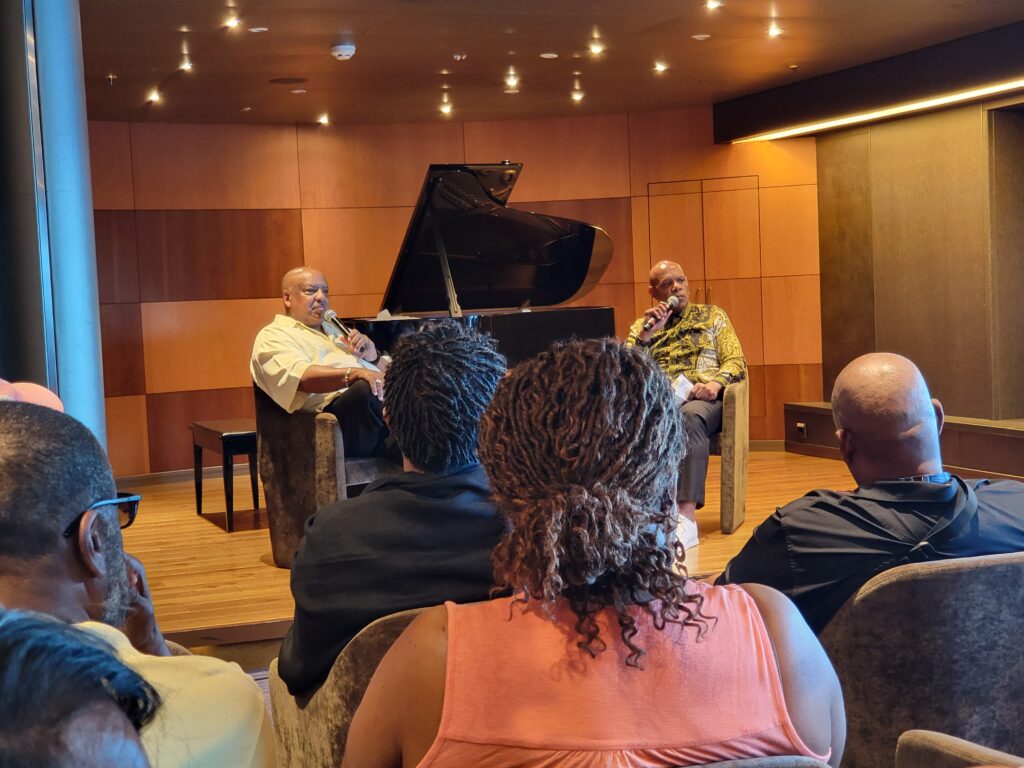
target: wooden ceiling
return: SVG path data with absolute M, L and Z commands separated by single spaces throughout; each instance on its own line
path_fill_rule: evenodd
M 439 120 L 443 84 L 448 84 L 455 120 L 474 120 L 648 110 L 709 104 L 1023 20 L 1023 0 L 726 0 L 711 12 L 698 0 L 263 0 L 80 0 L 88 114 L 91 120 L 310 124 L 325 112 L 335 124 Z M 332 44 L 354 42 L 358 51 L 351 61 L 338 62 L 330 54 Z M 503 79 L 512 65 L 521 78 L 518 94 L 505 94 Z M 576 72 L 585 97 L 577 105 L 570 99 Z M 594 57 L 587 47 L 596 34 L 606 50 Z M 773 40 L 765 34 L 773 17 L 784 32 Z M 145 99 L 152 88 L 159 88 L 162 102 L 150 105 Z M 303 83 L 273 84 L 275 78 L 305 78 Z M 186 54 L 194 66 L 190 73 L 178 69 Z M 670 67 L 660 76 L 653 69 L 656 59 Z M 241 23 L 232 30 L 224 24 L 233 14 Z M 558 59 L 540 59 L 544 52 L 558 53 Z M 692 39 L 697 33 L 711 35 L 703 42 Z

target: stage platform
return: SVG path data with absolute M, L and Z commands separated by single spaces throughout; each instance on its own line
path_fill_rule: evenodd
M 211 469 L 204 482 L 204 517 L 196 516 L 192 472 L 119 481 L 119 488 L 143 494 L 138 521 L 124 532 L 126 550 L 139 557 L 146 567 L 159 624 L 167 637 L 188 647 L 229 645 L 281 640 L 290 625 L 294 609 L 289 587 L 289 572 L 273 566 L 265 510 L 235 509 L 235 533 L 225 533 L 223 491 L 219 468 Z M 779 506 L 816 487 L 849 488 L 854 484 L 841 462 L 774 451 L 751 453 L 746 522 L 734 535 L 724 535 L 719 529 L 719 460 L 713 456 L 708 476 L 707 506 L 698 513 L 701 542 L 695 562 L 687 564 L 692 573 L 718 572 L 748 539 L 756 525 Z M 244 504 L 250 497 L 247 472 L 236 474 L 235 500 Z
M 952 416 L 947 414 L 940 440 L 944 464 L 948 470 L 966 476 L 1002 477 L 1024 480 L 1024 419 L 992 420 Z M 834 434 L 835 428 L 830 404 L 825 402 L 784 403 L 785 435 L 785 451 L 812 456 L 839 459 L 839 453 Z

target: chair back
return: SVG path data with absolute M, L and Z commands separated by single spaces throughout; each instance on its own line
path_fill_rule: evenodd
M 826 627 L 819 638 L 831 658 L 843 688 L 847 717 L 847 739 L 842 766 L 890 766 L 901 733 L 916 728 L 933 730 L 1017 754 L 1024 754 L 1024 658 L 1019 647 L 1024 631 L 1024 552 L 904 565 L 875 576 L 851 597 Z
M 382 657 L 421 609 L 411 609 L 380 618 L 363 629 L 343 648 L 323 686 L 306 701 L 298 701 L 288 693 L 287 688 L 278 675 L 276 658 L 271 664 L 269 671 L 269 686 L 277 744 L 278 765 L 282 768 L 311 768 L 319 766 L 340 766 L 352 719 L 368 684 Z

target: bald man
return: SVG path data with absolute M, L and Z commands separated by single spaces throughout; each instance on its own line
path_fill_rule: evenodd
M 938 400 L 932 399 L 922 374 L 910 360 L 895 354 L 874 353 L 857 358 L 840 373 L 833 389 L 832 404 L 839 450 L 858 487 L 850 492 L 817 490 L 783 507 L 756 529 L 751 539 L 727 567 L 716 583 L 754 582 L 772 586 L 792 598 L 813 630 L 819 634 L 843 603 L 873 576 L 895 566 L 913 562 L 1024 551 L 1024 485 L 1015 481 L 964 480 L 943 470 L 939 440 L 944 412 Z
M 740 342 L 725 312 L 717 306 L 690 303 L 688 279 L 680 265 L 670 261 L 660 261 L 650 271 L 648 292 L 658 303 L 646 311 L 631 327 L 626 344 L 646 349 L 664 372 L 674 381 L 682 374 L 693 386 L 681 408 L 687 434 L 687 454 L 680 468 L 678 495 L 680 516 L 693 522 L 696 509 L 703 507 L 711 437 L 722 430 L 722 396 L 725 386 L 746 378 L 746 366 Z M 689 526 L 692 533 L 690 541 L 683 540 L 685 547 L 696 544 L 696 524 Z M 668 302 L 673 295 L 677 303 L 673 309 Z
M 391 443 L 387 442 L 388 434 L 382 415 L 383 363 L 372 341 L 354 329 L 344 336 L 332 324 L 324 323 L 325 313 L 330 309 L 329 288 L 323 273 L 311 267 L 298 267 L 287 272 L 282 280 L 282 298 L 284 311 L 258 333 L 253 346 L 250 370 L 254 382 L 288 413 L 299 411 L 328 412 L 338 417 L 347 456 L 389 456 L 400 461 L 400 455 Z

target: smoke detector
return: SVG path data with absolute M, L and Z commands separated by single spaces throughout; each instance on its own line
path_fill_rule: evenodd
M 339 43 L 341 44 L 336 44 L 331 47 L 331 53 L 338 61 L 346 61 L 352 59 L 356 52 L 356 45 L 353 43 Z

